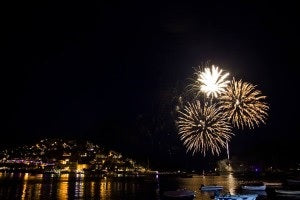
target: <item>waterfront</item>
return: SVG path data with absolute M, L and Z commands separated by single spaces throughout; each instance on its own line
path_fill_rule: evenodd
M 89 177 L 82 174 L 73 175 L 65 174 L 58 176 L 38 174 L 33 175 L 26 173 L 0 173 L 0 199 L 107 199 L 105 200 L 113 199 L 163 199 L 162 194 L 165 191 L 185 188 L 191 190 L 196 191 L 196 200 L 207 200 L 211 199 L 212 193 L 204 193 L 199 190 L 200 184 L 207 185 L 215 184 L 224 186 L 223 192 L 234 194 L 243 192 L 240 188 L 241 185 L 255 183 L 262 180 L 235 176 L 231 174 L 218 176 L 207 176 L 195 175 L 191 178 L 183 178 L 167 176 L 158 176 L 131 178 L 111 178 Z M 294 199 L 300 197 L 289 197 L 275 196 L 273 188 L 268 188 L 265 192 L 261 192 L 258 199 L 274 200 L 285 199 Z

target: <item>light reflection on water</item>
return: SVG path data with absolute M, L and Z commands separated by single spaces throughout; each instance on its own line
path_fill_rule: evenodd
M 26 173 L 0 173 L 0 199 L 56 199 L 102 199 L 106 200 L 113 199 L 162 199 L 161 195 L 164 191 L 171 190 L 181 189 L 185 188 L 196 192 L 195 200 L 207 200 L 211 199 L 212 193 L 201 192 L 199 189 L 201 185 L 220 185 L 224 186 L 223 192 L 233 194 L 241 193 L 240 186 L 244 184 L 248 184 L 256 182 L 235 177 L 231 174 L 222 176 L 193 176 L 193 178 L 185 178 L 165 177 L 161 176 L 144 179 L 126 179 L 94 178 L 86 177 L 82 174 L 73 175 L 65 174 L 58 176 L 45 175 L 39 174 L 33 175 Z M 274 196 L 266 196 L 267 192 L 262 192 L 261 195 L 258 199 L 284 199 L 282 198 L 276 198 Z
M 196 195 L 195 199 L 208 200 L 214 195 L 212 192 L 201 192 L 199 189 L 201 185 L 220 185 L 224 187 L 223 192 L 223 193 L 228 194 L 238 194 L 237 190 L 239 186 L 239 181 L 231 174 L 224 176 L 204 176 L 198 175 L 200 176 L 195 176 L 192 178 L 183 178 L 178 181 L 179 184 L 175 186 L 170 188 L 169 190 L 176 190 L 176 187 L 179 188 L 185 188 L 190 190 L 195 191 Z
M 60 177 L 58 184 L 57 191 L 57 195 L 59 198 L 60 199 L 68 199 L 68 182 L 69 174 L 62 174 Z

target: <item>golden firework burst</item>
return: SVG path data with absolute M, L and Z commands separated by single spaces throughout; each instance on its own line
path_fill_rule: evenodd
M 206 103 L 202 104 L 198 100 L 193 103 L 188 103 L 181 112 L 180 110 L 177 123 L 179 131 L 180 138 L 187 149 L 187 151 L 191 151 L 193 155 L 194 153 L 201 152 L 205 156 L 206 152 L 210 151 L 213 155 L 217 154 L 218 156 L 221 151 L 221 148 L 226 148 L 226 142 L 230 140 L 232 135 L 230 123 L 228 121 L 225 115 L 221 112 L 220 108 L 215 105 L 216 104 L 210 105 Z
M 268 104 L 264 101 L 266 97 L 262 95 L 261 91 L 256 89 L 256 86 L 246 82 L 241 81 L 243 80 L 236 81 L 233 79 L 229 85 L 228 85 L 223 93 L 220 97 L 220 105 L 221 109 L 225 112 L 229 120 L 235 127 L 240 128 L 240 126 L 243 130 L 244 126 L 246 126 L 250 128 L 254 128 L 255 126 L 259 126 L 260 123 L 264 123 L 268 115 L 267 112 L 269 108 Z

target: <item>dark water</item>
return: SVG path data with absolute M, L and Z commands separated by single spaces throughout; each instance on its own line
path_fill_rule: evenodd
M 243 178 L 239 178 L 232 175 L 216 176 L 198 176 L 194 175 L 193 178 L 184 178 L 160 176 L 155 177 L 123 179 L 117 178 L 93 178 L 82 175 L 73 176 L 66 174 L 62 174 L 61 176 L 45 175 L 41 174 L 33 175 L 26 173 L 0 173 L 0 199 L 85 199 L 102 199 L 106 200 L 133 199 L 163 199 L 162 194 L 165 191 L 185 188 L 196 192 L 195 200 L 207 200 L 211 199 L 212 193 L 204 193 L 199 190 L 200 184 L 207 185 L 215 184 L 224 186 L 223 193 L 242 194 L 243 192 L 240 188 L 241 185 L 254 183 L 258 181 Z M 274 188 L 267 188 L 266 192 L 259 193 L 259 197 L 257 199 L 275 200 L 284 199 L 300 199 L 300 197 L 294 196 L 284 197 L 286 196 L 279 196 L 274 193 Z

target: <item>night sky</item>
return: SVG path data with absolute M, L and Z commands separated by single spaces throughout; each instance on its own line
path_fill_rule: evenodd
M 46 137 L 56 137 L 80 139 L 87 139 L 122 152 L 127 155 L 144 161 L 149 158 L 155 166 L 188 166 L 198 162 L 206 163 L 212 156 L 204 158 L 200 154 L 193 157 L 186 153 L 178 138 L 171 113 L 173 108 L 172 102 L 178 91 L 185 86 L 187 79 L 192 76 L 196 67 L 207 61 L 219 65 L 233 76 L 255 84 L 266 95 L 270 108 L 267 124 L 253 130 L 234 130 L 237 135 L 232 139 L 231 148 L 232 154 L 244 158 L 256 158 L 273 162 L 284 160 L 294 161 L 299 149 L 300 140 L 298 119 L 299 107 L 299 71 L 299 13 L 296 5 L 268 3 L 202 3 L 195 4 L 181 3 L 120 3 L 107 1 L 87 3 L 83 1 L 77 4 L 73 2 L 67 3 L 24 2 L 18 5 L 9 5 L 2 16 L 1 35 L 1 96 L 4 101 L 1 105 L 2 122 L 1 129 L 1 145 L 31 143 Z

